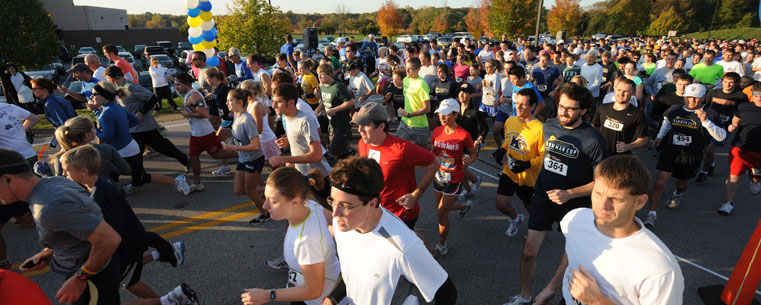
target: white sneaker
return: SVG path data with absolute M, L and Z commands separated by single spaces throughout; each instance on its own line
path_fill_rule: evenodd
M 730 202 L 726 202 L 718 209 L 718 213 L 721 215 L 728 216 L 734 208 L 732 203 Z
M 161 299 L 167 298 L 165 299 L 170 303 L 181 305 L 199 305 L 198 299 L 195 292 L 187 284 L 183 283 L 171 291 Z
M 232 174 L 232 172 L 228 166 L 226 166 L 222 165 L 218 170 L 212 172 L 212 175 L 217 176 L 226 176 Z
M 532 300 L 531 296 L 527 299 L 519 295 L 517 295 L 512 297 L 508 300 L 508 303 L 504 303 L 503 305 L 516 305 L 531 304 Z
M 466 190 L 464 190 L 459 194 L 458 199 L 458 200 L 463 201 L 465 200 L 468 193 L 468 191 Z
M 645 226 L 647 226 L 651 228 L 654 228 L 655 226 L 655 222 L 657 218 L 658 217 L 654 214 L 652 214 L 648 213 L 648 214 L 645 221 L 643 222 Z
M 459 211 L 459 218 L 464 218 L 472 208 L 473 204 L 471 200 L 469 200 L 464 203 L 464 210 Z
M 172 244 L 174 249 L 174 254 L 177 260 L 177 266 L 181 265 L 184 263 L 185 255 L 184 257 L 185 246 L 184 241 L 180 241 Z
M 760 192 L 761 194 L 761 181 L 755 182 L 755 183 L 751 181 L 750 184 L 749 191 L 751 195 L 758 195 Z
M 265 263 L 271 268 L 276 269 L 288 269 L 289 267 L 287 263 L 285 261 L 283 256 L 281 256 L 275 259 L 269 260 Z
M 201 183 L 195 184 L 196 183 L 189 185 L 189 193 L 195 192 L 199 192 L 204 190 L 205 186 Z
M 505 233 L 506 235 L 511 237 L 516 235 L 518 231 L 518 225 L 522 222 L 524 218 L 524 214 L 518 214 L 516 218 L 517 219 L 511 220 L 509 222 L 509 226 L 506 231 Z
M 471 188 L 474 195 L 479 193 L 482 180 L 481 176 L 476 176 L 477 181 L 473 184 Z
M 175 186 L 178 192 L 182 193 L 187 196 L 190 192 L 189 186 L 186 180 L 184 175 L 178 175 L 175 179 Z
M 448 248 L 446 245 L 442 245 L 438 243 L 435 244 L 433 251 L 433 255 L 436 259 L 440 258 L 448 253 Z
M 143 187 L 141 186 L 136 187 L 131 184 L 130 184 L 123 187 L 122 186 L 122 190 L 126 193 L 124 194 L 131 194 L 143 190 Z

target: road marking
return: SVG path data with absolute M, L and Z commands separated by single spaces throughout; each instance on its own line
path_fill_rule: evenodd
M 218 210 L 208 212 L 169 223 L 145 229 L 146 231 L 157 232 L 166 230 L 187 224 L 191 224 L 201 220 L 206 220 L 215 218 L 223 214 L 242 209 L 247 207 L 251 207 L 252 203 L 250 201 L 248 202 Z
M 232 221 L 249 216 L 255 215 L 259 213 L 256 209 L 252 207 L 251 209 L 241 212 L 210 221 L 181 229 L 163 234 L 161 236 L 166 239 L 169 239 L 178 236 L 208 228 L 216 225 Z

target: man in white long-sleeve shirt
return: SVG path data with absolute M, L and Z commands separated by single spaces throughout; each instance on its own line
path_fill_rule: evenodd
M 690 84 L 685 88 L 684 99 L 684 105 L 674 105 L 665 112 L 662 125 L 655 141 L 655 146 L 660 146 L 661 152 L 656 167 L 657 171 L 657 178 L 651 193 L 650 210 L 647 218 L 644 223 L 652 228 L 655 226 L 656 212 L 663 191 L 671 176 L 676 177 L 676 187 L 668 204 L 669 209 L 674 209 L 678 207 L 682 197 L 687 190 L 689 180 L 695 177 L 702 162 L 705 146 L 709 143 L 711 138 L 721 142 L 727 137 L 727 132 L 722 126 L 717 112 L 703 105 L 704 96 L 707 89 L 701 84 Z
M 598 54 L 597 50 L 593 49 L 586 53 L 586 64 L 581 67 L 580 75 L 586 79 L 587 83 L 587 89 L 590 90 L 595 101 L 594 105 L 596 105 L 596 102 L 599 98 L 600 92 L 600 87 L 602 83 L 603 70 L 602 66 L 596 63 L 596 61 Z

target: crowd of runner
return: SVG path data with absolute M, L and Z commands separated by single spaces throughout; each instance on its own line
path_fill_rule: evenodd
M 93 111 L 96 121 L 75 114 L 69 102 L 56 97 L 53 83 L 42 78 L 30 81 L 34 95 L 45 102 L 45 118 L 56 127 L 53 146 L 61 150 L 41 161 L 25 135 L 41 118 L 13 104 L 0 104 L 0 177 L 0 229 L 12 218 L 25 227 L 36 227 L 44 248 L 19 266 L 22 272 L 48 267 L 66 279 L 54 297 L 63 304 L 118 304 L 120 287 L 141 298 L 128 304 L 199 304 L 196 294 L 185 282 L 162 297 L 141 281 L 142 267 L 153 260 L 180 266 L 184 260 L 184 241 L 172 243 L 145 229 L 128 203 L 127 194 L 141 191 L 146 183 L 167 184 L 184 196 L 207 189 L 201 181 L 201 154 L 205 152 L 221 163 L 214 176 L 234 175 L 234 194 L 248 196 L 259 212 L 249 223 L 257 226 L 272 219 L 288 221 L 281 256 L 265 262 L 274 269 L 288 269 L 287 288 L 249 288 L 240 296 L 243 305 L 285 301 L 294 304 L 456 304 L 456 284 L 438 262 L 449 252 L 450 212 L 465 218 L 481 190 L 481 178 L 468 168 L 487 146 L 490 131 L 495 145 L 491 157 L 500 167 L 495 209 L 506 216 L 505 235 L 517 236 L 521 222 L 528 223 L 520 264 L 520 286 L 506 304 L 548 304 L 558 292 L 566 304 L 681 304 L 685 281 L 675 257 L 655 234 L 658 207 L 669 179 L 673 176 L 677 186 L 666 202 L 668 209 L 678 209 L 693 177 L 699 185 L 710 179 L 717 167 L 729 167 L 723 202 L 716 202 L 718 214 L 731 215 L 739 181 L 747 174 L 752 196 L 761 192 L 761 45 L 756 41 L 703 41 L 682 39 L 570 40 L 536 47 L 522 40 L 457 40 L 450 45 L 410 43 L 402 50 L 370 35 L 360 46 L 344 42 L 313 53 L 294 51 L 289 35 L 270 73 L 262 57 L 252 53 L 243 61 L 241 51 L 232 47 L 218 68 L 207 65 L 204 52 L 190 53 L 191 71 L 168 78 L 159 63 L 151 62 L 155 93 L 135 84 L 136 71 L 108 44 L 102 50 L 116 65 L 105 68 L 87 61 L 69 70 L 83 84 L 80 93 L 58 87 Z M 151 113 L 171 85 L 183 100 L 178 111 L 191 127 L 187 154 L 166 138 Z M 565 236 L 565 252 L 551 281 L 536 295 L 532 295 L 539 248 L 556 223 Z M 419 201 L 432 184 L 440 236 L 431 242 L 414 229 L 421 213 Z M 186 170 L 174 177 L 147 172 L 143 165 L 148 149 L 177 160 Z M 0 277 L 13 278 L 4 240 L 0 238 Z M 655 178 L 632 151 L 658 156 Z M 729 144 L 729 163 L 715 163 L 716 148 Z M 17 298 L 43 297 L 39 304 L 50 304 L 38 287 L 26 287 L 30 290 Z M 519 214 L 509 201 L 516 194 L 528 214 Z M 646 205 L 650 208 L 643 222 L 633 215 Z M 119 186 L 120 175 L 131 175 L 130 183 Z M 19 285 L 34 286 L 18 277 Z M 361 138 L 353 145 L 355 130 Z

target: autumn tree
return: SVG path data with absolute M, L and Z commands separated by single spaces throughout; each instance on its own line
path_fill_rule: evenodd
M 488 21 L 489 8 L 491 4 L 490 0 L 481 0 L 481 4 L 479 8 L 478 9 L 478 13 L 480 17 L 481 26 L 484 31 L 485 34 L 489 36 L 494 37 L 493 33 L 489 30 Z
M 471 7 L 468 11 L 468 15 L 465 18 L 465 22 L 467 26 L 467 31 L 472 35 L 473 35 L 475 39 L 480 40 L 482 34 L 485 28 L 482 22 L 482 17 L 479 9 Z
M 503 34 L 507 34 L 509 38 L 532 33 L 534 27 L 534 23 L 536 19 L 537 3 L 533 0 L 491 0 L 488 12 L 487 20 L 489 30 L 494 37 L 498 37 Z
M 556 0 L 554 5 L 547 15 L 547 20 L 548 30 L 552 33 L 559 31 L 565 31 L 568 36 L 572 36 L 577 35 L 577 28 L 579 23 L 582 19 L 583 12 L 581 8 L 578 0 Z
M 653 20 L 650 24 L 646 32 L 650 36 L 664 36 L 668 34 L 668 31 L 677 31 L 678 35 L 683 33 L 686 28 L 686 22 L 676 11 L 674 7 L 670 7 L 669 9 L 664 12 L 660 13 L 658 17 Z
M 398 31 L 403 28 L 402 17 L 399 11 L 392 0 L 387 0 L 380 8 L 377 13 L 377 22 L 380 28 L 381 33 L 385 36 L 390 38 L 397 34 Z
M 442 33 L 449 32 L 450 27 L 449 20 L 449 15 L 445 8 L 444 7 L 444 12 L 438 15 L 434 20 L 431 30 L 437 32 Z
M 220 49 L 227 49 L 231 47 L 237 47 L 244 53 L 259 53 L 265 56 L 275 56 L 284 42 L 283 38 L 291 31 L 291 24 L 285 16 L 279 9 L 268 4 L 267 0 L 232 0 L 232 4 L 227 6 L 230 15 L 223 18 L 217 18 L 218 30 L 218 37 Z

